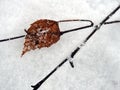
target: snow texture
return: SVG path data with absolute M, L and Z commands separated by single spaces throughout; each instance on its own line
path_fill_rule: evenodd
M 75 56 L 73 60 L 75 66 L 74 70 L 70 65 L 69 62 L 66 63 L 53 74 L 38 90 L 120 90 L 120 24 L 113 24 L 111 25 L 105 25 L 101 27 L 101 28 L 86 44 Z M 0 90 L 32 90 L 31 85 L 35 84 L 43 78 L 56 66 L 64 59 L 69 56 L 72 51 L 78 46 L 93 29 L 94 27 L 86 29 L 80 31 L 68 33 L 61 36 L 60 40 L 55 44 L 48 48 L 44 48 L 31 51 L 27 53 L 21 58 L 22 49 L 23 49 L 24 38 L 3 42 L 0 43 Z M 117 7 L 120 2 L 119 0 L 60 0 L 0 0 L 0 39 L 2 39 L 25 34 L 24 29 L 28 29 L 31 23 L 37 20 L 42 19 L 60 20 L 69 19 L 88 19 L 92 20 L 95 24 L 99 24 L 99 22 L 105 18 L 113 9 Z M 108 20 L 120 20 L 120 10 Z M 71 25 L 74 26 L 74 23 L 67 25 L 63 22 L 60 26 L 62 31 L 66 30 L 63 28 L 71 28 Z

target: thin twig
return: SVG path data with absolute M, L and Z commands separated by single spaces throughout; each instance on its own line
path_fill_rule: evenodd
M 82 20 L 78 19 L 74 19 L 72 20 L 63 20 L 57 21 L 58 23 L 65 22 L 76 21 L 80 21 L 89 22 L 90 24 L 85 26 L 73 29 L 62 31 L 61 30 L 60 35 L 62 35 L 69 32 L 80 30 L 88 28 L 93 26 L 93 22 L 91 20 L 87 20 L 81 19 Z M 0 42 L 8 41 L 21 38 L 25 37 L 25 35 L 20 35 L 22 36 L 18 36 L 10 38 L 0 40 Z M 27 33 L 28 33 L 26 29 L 23 30 Z
M 119 23 L 120 23 L 120 20 L 114 20 L 116 21 L 111 21 L 103 23 L 106 25 L 107 24 Z
M 83 42 L 82 45 L 81 43 L 79 47 L 78 47 L 71 53 L 70 58 L 74 58 L 75 54 L 80 50 L 82 46 L 84 46 L 87 41 L 94 35 L 96 31 L 98 31 L 105 22 L 120 8 L 120 5 L 115 9 L 106 17 L 105 16 L 105 20 L 104 18 L 100 23 L 101 24 L 96 25 L 94 29 L 86 38 Z M 50 76 L 59 68 L 66 62 L 70 59 L 68 58 L 65 59 L 58 65 L 45 77 L 39 82 L 35 85 L 30 86 L 34 89 L 32 90 L 37 90 Z
M 18 36 L 10 38 L 0 40 L 0 42 L 2 42 L 12 40 L 20 38 L 25 37 L 25 35 L 20 35 L 22 36 Z
M 90 25 L 85 26 L 73 29 L 62 31 L 60 32 L 61 34 L 62 35 L 69 32 L 80 30 L 88 28 L 93 26 L 93 22 L 90 20 L 84 20 L 80 19 L 82 20 L 76 19 L 72 20 L 61 20 L 57 22 L 63 22 L 76 21 L 86 21 L 90 22 Z M 26 36 L 24 35 L 20 35 L 22 36 L 18 36 L 10 38 L 0 40 L 0 42 L 2 42 L 12 40 L 22 38 Z M 106 25 L 116 23 L 120 23 L 120 20 L 114 20 L 116 21 L 111 21 L 103 23 Z M 25 31 L 26 31 L 26 30 L 25 29 Z
M 65 22 L 80 21 L 85 22 L 89 22 L 91 24 L 77 28 L 72 29 L 59 32 L 62 34 L 60 35 L 62 35 L 69 32 L 76 31 L 88 28 L 93 26 L 94 24 L 91 20 L 79 19 L 74 19 L 70 20 L 62 20 L 58 21 L 58 23 Z

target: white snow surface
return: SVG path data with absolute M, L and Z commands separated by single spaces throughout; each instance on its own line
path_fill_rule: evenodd
M 71 68 L 71 67 L 68 61 L 52 75 L 38 90 L 120 90 L 120 24 L 114 24 L 110 25 L 103 25 L 100 30 L 95 33 L 95 34 L 86 44 L 75 56 L 73 60 L 75 68 Z M 24 38 L 3 42 L 0 43 L 0 90 L 32 90 L 31 85 L 35 84 L 42 79 L 55 67 L 64 59 L 68 57 L 75 48 L 80 45 L 85 38 L 94 28 L 93 27 L 79 31 L 69 33 L 62 35 L 59 41 L 55 44 L 48 48 L 44 48 L 31 51 L 27 53 L 22 57 L 20 57 L 23 49 Z M 42 19 L 60 20 L 69 19 L 88 19 L 92 20 L 95 24 L 99 24 L 99 22 L 105 18 L 113 9 L 117 7 L 120 2 L 120 0 L 0 0 L 0 39 L 2 39 L 25 34 L 24 29 L 28 29 L 31 23 L 37 20 Z M 120 10 L 112 16 L 109 20 L 120 20 Z M 61 31 L 64 31 L 64 28 L 70 28 L 70 26 L 75 24 L 75 22 L 70 25 L 66 25 L 63 22 L 61 26 Z

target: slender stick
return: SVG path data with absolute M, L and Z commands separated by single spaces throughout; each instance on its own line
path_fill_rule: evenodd
M 85 22 L 89 22 L 91 24 L 77 28 L 72 29 L 63 31 L 62 30 L 61 35 L 62 35 L 69 32 L 76 31 L 87 28 L 91 27 L 95 24 L 90 20 L 80 19 L 74 19 L 70 20 L 62 20 L 58 21 L 58 23 L 65 22 L 80 21 Z
M 81 43 L 79 47 L 78 47 L 71 53 L 70 58 L 74 58 L 75 54 L 80 50 L 82 46 L 84 46 L 89 39 L 94 35 L 96 31 L 98 31 L 105 22 L 120 8 L 120 5 L 115 9 L 106 17 L 105 16 L 105 20 L 104 18 L 100 23 L 101 24 L 96 25 L 94 29 L 86 38 L 83 42 L 82 45 Z M 65 59 L 58 65 L 45 77 L 39 82 L 35 85 L 30 86 L 33 87 L 33 90 L 37 90 L 50 76 L 59 68 L 66 62 L 70 59 L 68 58 Z
M 90 20 L 84 20 L 80 19 L 82 20 L 76 19 L 72 19 L 74 20 L 61 20 L 57 22 L 64 22 L 77 21 L 86 21 L 90 22 L 90 25 L 85 26 L 73 29 L 67 30 L 60 32 L 61 34 L 62 35 L 69 32 L 80 30 L 91 27 L 93 26 L 93 22 Z M 12 40 L 22 38 L 26 36 L 24 35 L 20 35 L 22 36 L 18 36 L 10 38 L 0 40 L 0 42 L 2 42 Z M 112 24 L 116 23 L 120 23 L 120 20 L 115 20 L 117 21 L 113 21 L 105 22 L 104 25 Z M 26 31 L 26 30 L 25 29 L 25 31 Z
M 0 42 L 2 42 L 12 40 L 20 38 L 25 37 L 25 35 L 20 35 L 22 36 L 18 36 L 10 38 L 0 40 Z
M 58 21 L 58 23 L 65 22 L 71 22 L 76 21 L 89 22 L 91 24 L 84 26 L 80 27 L 69 30 L 67 30 L 60 32 L 60 36 L 61 35 L 71 32 L 80 30 L 91 27 L 95 24 L 90 20 L 82 19 L 70 19 L 72 20 L 68 19 L 70 20 L 62 20 Z M 74 65 L 71 59 L 70 58 L 69 62 L 72 68 L 74 68 Z
M 107 24 L 119 23 L 120 23 L 120 20 L 114 20 L 116 21 L 111 21 L 103 23 L 106 25 Z
M 68 30 L 66 31 L 60 32 L 60 35 L 62 35 L 66 33 L 79 30 L 91 27 L 93 26 L 93 22 L 91 20 L 87 20 L 81 19 L 82 20 L 78 19 L 75 19 L 71 20 L 62 20 L 58 21 L 58 23 L 65 22 L 78 21 L 82 21 L 91 23 L 90 24 L 85 26 L 73 29 Z M 24 35 L 20 35 L 22 36 L 18 36 L 10 38 L 0 40 L 0 42 L 2 42 L 12 40 L 22 38 L 26 36 Z M 26 28 L 24 31 L 27 33 L 27 32 Z
M 34 86 L 35 85 L 31 85 L 32 88 L 33 86 L 33 90 L 37 90 L 49 77 L 60 67 L 69 59 L 66 59 L 64 60 L 56 67 L 43 79 Z

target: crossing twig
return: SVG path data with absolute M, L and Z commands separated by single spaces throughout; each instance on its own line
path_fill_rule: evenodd
M 34 89 L 32 90 L 36 90 L 50 77 L 57 69 L 58 71 L 58 67 L 59 68 L 66 62 L 71 58 L 75 58 L 74 57 L 79 50 L 80 50 L 82 46 L 84 46 L 89 39 L 94 35 L 96 31 L 98 31 L 101 27 L 103 25 L 108 22 L 105 22 L 113 15 L 114 15 L 116 11 L 120 8 L 120 6 L 119 4 L 117 8 L 116 8 L 106 17 L 97 25 L 94 26 L 94 30 L 86 37 L 82 44 L 79 44 L 81 45 L 74 50 L 73 51 L 70 55 L 70 57 L 65 59 L 58 65 L 46 76 L 39 82 L 35 85 L 30 86 Z
M 69 20 L 64 20 L 56 21 L 59 23 L 66 22 L 79 21 L 86 22 L 90 23 L 90 24 L 80 27 L 68 30 L 62 31 L 60 32 L 60 36 L 61 35 L 71 32 L 80 30 L 88 28 L 93 26 L 93 22 L 91 20 L 79 19 L 73 19 Z M 25 35 L 20 35 L 22 36 L 18 36 L 10 38 L 0 40 L 0 42 L 8 41 L 21 38 L 25 37 Z M 24 31 L 27 32 L 26 28 Z

